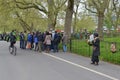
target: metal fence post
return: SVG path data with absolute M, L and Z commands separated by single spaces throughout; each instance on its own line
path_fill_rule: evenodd
M 70 53 L 72 50 L 72 40 L 70 38 L 70 45 L 69 43 L 70 47 Z
M 91 53 L 90 48 L 90 44 L 89 47 L 89 58 L 90 56 L 90 51 Z

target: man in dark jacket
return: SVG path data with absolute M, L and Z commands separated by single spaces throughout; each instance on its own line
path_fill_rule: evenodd
M 16 37 L 16 33 L 13 31 L 12 31 L 9 36 L 7 41 L 11 40 L 10 41 L 10 47 L 13 47 L 16 42 L 17 38 Z
M 92 63 L 90 64 L 93 64 L 98 65 L 99 61 L 100 49 L 100 40 L 98 36 L 98 33 L 94 33 L 94 40 L 92 41 L 93 47 L 92 60 L 91 58 Z
M 58 42 L 59 44 L 58 40 L 59 42 L 59 37 L 57 31 L 55 31 L 54 39 L 53 42 L 54 52 L 58 52 Z
M 23 49 L 24 49 L 24 35 L 22 31 L 20 34 L 20 48 Z
M 42 44 L 43 46 L 42 42 L 45 40 L 43 40 L 43 36 L 41 32 L 39 32 L 38 35 L 38 48 L 40 53 L 42 50 Z

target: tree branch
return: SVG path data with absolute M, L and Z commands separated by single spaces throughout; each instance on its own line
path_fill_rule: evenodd
M 31 31 L 30 27 L 22 18 L 16 10 L 15 14 L 16 12 L 16 15 L 18 18 L 23 29 Z
M 85 4 L 85 8 L 89 11 L 93 13 L 98 13 L 88 8 L 86 2 Z
M 61 9 L 63 5 L 66 5 L 64 4 L 68 1 L 66 0 L 61 4 L 57 7 L 57 8 Z
M 20 9 L 28 9 L 33 8 L 43 12 L 46 14 L 47 14 L 47 10 L 42 6 L 42 8 L 40 8 L 38 4 L 32 3 L 23 2 L 19 2 L 15 0 L 14 0 L 16 4 L 16 6 Z M 20 5 L 21 5 L 21 6 L 20 7 Z M 41 6 L 41 5 L 40 4 L 40 6 Z
M 93 5 L 93 7 L 94 5 L 97 10 L 98 11 L 99 11 L 99 7 L 97 3 L 95 2 L 97 1 L 92 0 Z
M 103 12 L 105 12 L 106 8 L 107 10 L 109 6 L 110 0 L 105 0 L 103 3 Z M 101 7 L 102 7 L 102 6 L 101 5 Z

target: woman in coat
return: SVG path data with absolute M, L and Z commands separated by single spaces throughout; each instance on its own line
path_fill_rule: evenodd
M 49 53 L 51 44 L 52 37 L 51 36 L 48 31 L 47 33 L 46 31 L 46 36 L 44 42 L 44 43 L 46 46 L 46 52 Z
M 92 63 L 90 64 L 93 64 L 98 65 L 99 61 L 100 49 L 100 40 L 98 36 L 98 33 L 94 33 L 94 40 L 92 41 L 93 47 L 92 60 L 91 58 Z

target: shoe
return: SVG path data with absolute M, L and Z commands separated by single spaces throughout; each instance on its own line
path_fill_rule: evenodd
M 95 64 L 93 61 L 91 64 Z
M 95 65 L 98 66 L 99 65 L 97 61 Z

